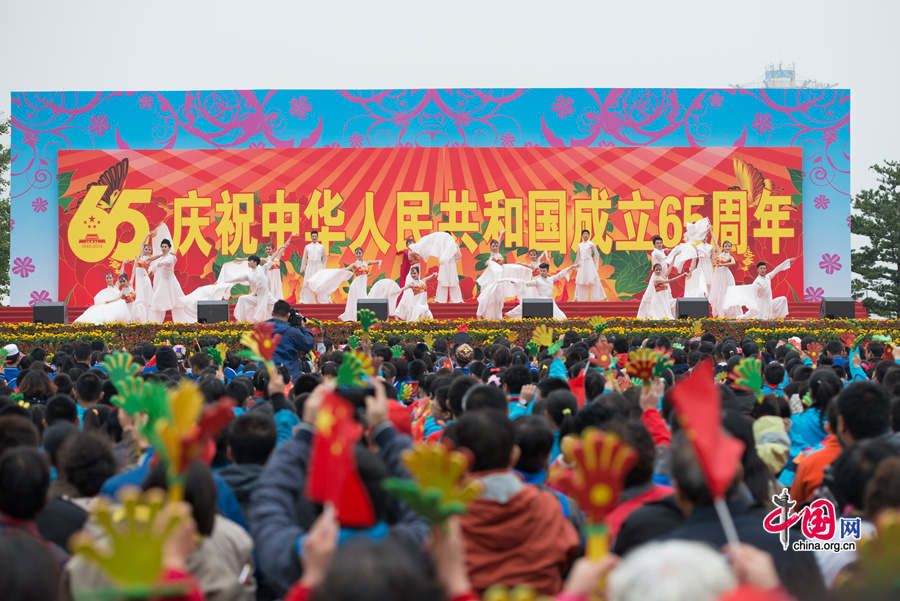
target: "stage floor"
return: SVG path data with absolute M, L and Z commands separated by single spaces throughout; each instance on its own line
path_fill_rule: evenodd
M 620 302 L 578 303 L 574 302 L 560 303 L 560 308 L 569 317 L 636 317 L 639 303 L 634 301 Z M 430 307 L 435 319 L 475 319 L 477 305 L 474 301 L 462 303 L 431 303 Z M 344 305 L 333 304 L 294 305 L 303 315 L 323 321 L 336 321 L 344 309 Z M 789 306 L 789 319 L 818 319 L 820 315 L 820 303 L 792 302 Z M 0 323 L 20 323 L 32 321 L 32 307 L 0 307 Z M 68 317 L 71 324 L 87 307 L 68 307 Z M 856 303 L 855 318 L 860 319 L 868 318 L 868 314 L 861 303 Z M 516 303 L 507 303 L 504 312 L 512 308 Z M 234 305 L 231 305 L 232 319 Z

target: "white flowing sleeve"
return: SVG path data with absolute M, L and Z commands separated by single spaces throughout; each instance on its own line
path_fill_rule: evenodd
M 767 273 L 767 275 L 771 282 L 771 278 L 778 273 L 785 270 L 790 267 L 791 263 L 791 259 L 787 259 L 774 268 L 774 269 Z

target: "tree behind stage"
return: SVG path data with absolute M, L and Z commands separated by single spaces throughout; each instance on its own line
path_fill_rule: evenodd
M 0 298 L 5 298 L 9 294 L 10 276 L 9 266 L 10 248 L 10 210 L 9 187 L 9 169 L 11 157 L 10 148 L 0 143 Z M 10 122 L 8 117 L 5 121 L 0 121 L 0 139 L 9 132 Z
M 853 200 L 854 213 L 851 218 L 851 233 L 868 237 L 867 244 L 851 254 L 852 272 L 860 277 L 853 279 L 852 290 L 855 297 L 864 296 L 863 303 L 871 314 L 889 319 L 900 317 L 900 161 L 886 161 L 871 168 L 877 173 L 878 188 L 861 191 Z

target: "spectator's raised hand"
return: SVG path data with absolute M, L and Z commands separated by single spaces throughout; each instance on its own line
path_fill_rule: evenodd
M 300 557 L 303 568 L 302 583 L 310 588 L 315 588 L 322 582 L 334 555 L 337 545 L 338 535 L 340 527 L 335 517 L 334 507 L 330 504 L 326 504 L 322 512 L 312 525 L 303 541 L 303 552 Z
M 372 382 L 375 394 L 365 398 L 366 411 L 365 412 L 366 422 L 369 427 L 373 427 L 388 420 L 388 400 L 384 385 L 382 381 L 378 379 L 373 379 Z
M 287 385 L 282 374 L 276 370 L 272 370 L 270 373 L 269 384 L 268 382 L 267 390 L 269 397 L 278 394 L 284 395 Z
M 655 409 L 658 407 L 659 399 L 662 395 L 664 390 L 664 380 L 661 378 L 655 378 L 649 387 L 643 388 L 639 401 L 642 412 L 651 409 Z
M 733 571 L 739 582 L 764 590 L 769 590 L 780 586 L 780 581 L 776 572 L 773 559 L 769 554 L 750 545 L 740 543 L 728 545 L 723 548 L 724 553 L 730 558 Z
M 466 569 L 464 543 L 461 528 L 457 516 L 450 516 L 444 526 L 436 525 L 432 527 L 428 548 L 434 560 L 438 578 L 446 590 L 448 598 L 453 598 L 461 596 L 471 591 L 471 586 Z
M 537 388 L 536 384 L 526 384 L 522 386 L 520 393 L 520 399 L 522 403 L 526 404 L 531 402 L 535 400 Z
M 580 558 L 573 565 L 564 584 L 563 592 L 569 595 L 586 598 L 591 598 L 602 587 L 602 583 L 608 573 L 617 566 L 620 560 L 616 555 L 608 554 L 598 561 L 593 561 L 586 558 Z

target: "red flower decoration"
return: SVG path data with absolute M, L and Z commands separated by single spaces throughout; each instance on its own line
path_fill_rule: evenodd
M 460 332 L 468 332 L 468 325 L 464 323 L 462 324 L 460 324 L 457 329 L 459 333 Z

